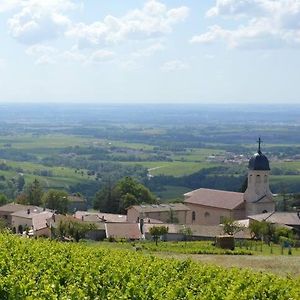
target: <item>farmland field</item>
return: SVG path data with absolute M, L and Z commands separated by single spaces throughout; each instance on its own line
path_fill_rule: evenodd
M 194 262 L 190 260 L 164 259 L 126 250 L 108 249 L 100 246 L 91 247 L 81 244 L 60 243 L 55 241 L 26 239 L 5 234 L 0 236 L 0 274 L 0 298 L 4 300 L 9 299 L 215 299 L 274 299 L 299 299 L 300 295 L 299 278 L 283 278 L 266 273 L 257 273 L 247 270 L 242 270 L 235 268 L 228 269 Z
M 170 111 L 170 107 L 121 107 L 69 107 L 64 110 L 46 106 L 37 108 L 33 105 L 26 107 L 26 114 L 17 107 L 4 107 L 8 115 L 2 114 L 3 123 L 0 132 L 0 180 L 1 192 L 11 199 L 21 191 L 11 191 L 11 181 L 16 181 L 20 175 L 25 179 L 25 189 L 36 177 L 45 189 L 57 188 L 72 192 L 79 192 L 88 198 L 90 205 L 96 192 L 109 182 L 116 182 L 125 176 L 132 176 L 148 186 L 153 193 L 163 201 L 180 200 L 186 191 L 202 187 L 239 191 L 243 185 L 247 170 L 248 159 L 257 150 L 256 141 L 260 134 L 264 140 L 263 151 L 269 157 L 273 174 L 270 178 L 271 188 L 274 193 L 300 193 L 300 141 L 297 134 L 298 122 L 291 114 L 283 115 L 281 123 L 266 123 L 264 118 L 264 125 L 259 124 L 261 116 L 258 112 L 247 114 L 248 120 L 245 124 L 245 119 L 241 122 L 238 114 L 234 116 L 224 108 L 220 111 L 197 108 L 186 108 L 179 106 Z M 244 114 L 244 108 L 240 108 L 240 115 Z

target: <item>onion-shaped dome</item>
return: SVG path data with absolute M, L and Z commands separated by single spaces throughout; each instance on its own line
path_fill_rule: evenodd
M 269 162 L 267 157 L 264 155 L 263 155 L 261 151 L 258 151 L 258 153 L 254 154 L 249 161 L 249 163 L 248 168 L 251 170 L 263 170 L 267 171 L 270 170 Z

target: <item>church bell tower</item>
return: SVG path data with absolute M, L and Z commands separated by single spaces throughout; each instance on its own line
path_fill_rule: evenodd
M 248 170 L 248 185 L 246 190 L 244 194 L 244 198 L 246 211 L 246 216 L 258 214 L 275 211 L 275 205 L 272 194 L 269 187 L 269 180 L 270 168 L 268 158 L 262 153 L 261 148 L 261 140 L 259 137 L 258 144 L 258 151 L 253 155 L 249 161 Z

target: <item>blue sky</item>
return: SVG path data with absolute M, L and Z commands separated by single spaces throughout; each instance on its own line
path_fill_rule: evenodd
M 86 1 L 68 0 L 0 0 L 0 102 L 43 102 L 156 103 L 299 103 L 300 97 L 300 0 L 181 0 L 140 1 L 136 0 L 90 0 Z

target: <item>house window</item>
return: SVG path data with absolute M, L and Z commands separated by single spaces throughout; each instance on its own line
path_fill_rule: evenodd
M 204 216 L 207 217 L 211 216 L 210 215 L 210 213 L 209 212 L 205 212 Z
M 263 210 L 262 213 L 267 213 L 268 211 L 267 210 Z
M 194 210 L 192 213 L 192 221 L 195 221 L 196 217 L 196 214 Z

